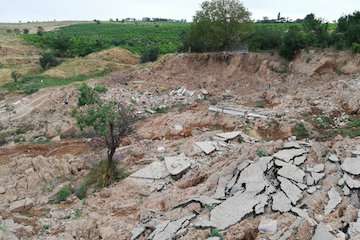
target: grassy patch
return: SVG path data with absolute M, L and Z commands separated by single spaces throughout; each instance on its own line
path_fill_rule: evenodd
M 220 230 L 219 230 L 215 228 L 214 228 L 212 229 L 211 230 L 209 238 L 210 237 L 217 237 L 221 239 L 222 240 L 224 239 L 223 235 L 221 234 Z
M 40 75 L 30 76 L 23 77 L 23 78 L 16 82 L 11 82 L 4 85 L 1 88 L 6 90 L 10 92 L 22 92 L 27 94 L 31 94 L 36 92 L 40 89 L 48 87 L 62 86 L 70 84 L 74 82 L 79 82 L 87 80 L 96 77 L 100 77 L 106 74 L 106 72 L 99 72 L 95 74 L 90 76 L 80 75 L 64 79 L 47 76 Z
M 151 46 L 158 46 L 161 54 L 172 53 L 177 51 L 181 44 L 181 35 L 190 28 L 190 24 L 170 23 L 103 23 L 99 24 L 91 23 L 86 24 L 81 24 L 73 25 L 61 28 L 57 31 L 51 32 L 46 32 L 41 36 L 33 34 L 23 36 L 25 40 L 44 49 L 49 48 L 56 51 L 61 49 L 63 53 L 70 57 L 77 56 L 82 56 L 114 46 L 122 47 L 138 54 L 142 54 Z
M 50 202 L 57 204 L 67 200 L 68 197 L 72 194 L 72 190 L 70 186 L 65 186 L 55 195 L 55 199 L 54 199 Z
M 101 84 L 97 84 L 96 86 L 95 84 L 94 90 L 99 93 L 106 93 L 108 90 L 105 86 Z
M 310 135 L 307 129 L 303 123 L 297 123 L 293 129 L 293 136 L 294 134 L 297 138 L 298 139 L 304 139 L 309 137 Z
M 96 189 L 100 189 L 108 186 L 109 184 L 108 180 L 107 179 L 107 173 L 108 169 L 107 167 L 108 161 L 104 160 L 94 166 L 86 176 L 82 184 L 76 189 L 75 190 L 75 194 L 80 200 L 85 199 L 88 191 L 88 189 L 92 187 Z M 123 169 L 117 167 L 115 164 L 111 167 L 114 169 L 115 175 L 115 181 L 119 181 L 126 178 L 129 174 Z
M 264 149 L 262 148 L 260 148 L 256 150 L 256 153 L 258 157 L 264 157 L 269 156 L 268 152 Z
M 332 128 L 330 127 L 334 124 L 333 119 L 332 119 L 329 117 L 325 115 L 321 115 L 317 117 L 314 120 L 314 122 L 317 128 L 325 129 Z

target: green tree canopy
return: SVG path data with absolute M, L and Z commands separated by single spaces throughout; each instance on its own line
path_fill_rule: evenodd
M 202 9 L 196 13 L 189 33 L 185 40 L 184 45 L 185 49 L 190 49 L 195 52 L 215 51 L 232 50 L 239 48 L 243 42 L 243 40 L 250 30 L 250 13 L 239 0 L 209 0 L 202 3 Z

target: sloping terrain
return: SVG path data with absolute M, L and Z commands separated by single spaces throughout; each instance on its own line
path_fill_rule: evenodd
M 28 44 L 26 44 L 14 35 L 6 34 L 0 34 L 0 86 L 12 80 L 11 73 L 15 71 L 22 75 L 25 75 L 31 73 L 35 73 L 41 70 L 39 63 L 39 50 L 32 46 Z
M 53 199 L 64 186 L 76 188 L 93 166 L 104 157 L 105 150 L 101 142 L 80 134 L 70 113 L 77 105 L 77 90 L 75 86 L 46 89 L 27 97 L 9 96 L 0 102 L 0 133 L 3 145 L 0 149 L 0 239 L 209 239 L 316 239 L 357 239 L 360 235 L 358 210 L 360 206 L 358 193 L 359 183 L 360 142 L 356 119 L 360 110 L 359 57 L 343 52 L 325 52 L 311 51 L 302 53 L 290 64 L 275 55 L 250 53 L 246 54 L 234 53 L 190 54 L 168 55 L 157 62 L 114 73 L 106 78 L 89 81 L 89 85 L 104 84 L 109 90 L 100 96 L 104 99 L 119 101 L 131 106 L 140 118 L 131 134 L 123 140 L 115 155 L 115 161 L 129 172 L 129 177 L 100 190 L 89 189 L 86 199 L 80 201 L 73 192 L 66 200 L 54 204 Z M 21 141 L 14 137 L 21 136 Z
M 139 63 L 139 57 L 133 54 L 127 50 L 118 48 L 110 49 L 94 53 L 82 58 L 70 59 L 66 60 L 65 62 L 58 66 L 50 69 L 44 72 L 43 75 L 58 78 L 69 78 L 80 75 L 85 75 L 90 76 L 95 74 L 99 72 L 110 72 L 124 70 L 129 69 L 130 67 Z

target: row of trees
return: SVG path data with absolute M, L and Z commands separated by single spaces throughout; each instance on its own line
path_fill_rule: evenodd
M 260 26 L 252 22 L 250 18 L 251 14 L 243 5 L 239 0 L 211 0 L 203 2 L 201 10 L 196 13 L 190 31 L 183 36 L 182 51 L 200 52 L 217 51 L 238 50 L 246 47 L 253 51 L 266 50 L 278 50 L 280 55 L 291 61 L 299 50 L 309 47 L 318 47 L 322 48 L 333 47 L 337 49 L 345 49 L 352 48 L 355 53 L 360 52 L 360 12 L 341 17 L 338 21 L 337 27 L 335 31 L 330 31 L 328 23 L 312 14 L 307 15 L 300 23 L 292 25 L 285 31 L 280 28 L 273 26 L 268 27 L 265 25 Z

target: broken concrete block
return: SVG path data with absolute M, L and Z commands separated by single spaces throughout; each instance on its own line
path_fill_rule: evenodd
M 255 206 L 255 214 L 263 214 L 265 211 L 265 206 L 267 206 L 269 198 L 268 195 L 264 194 L 263 194 L 259 196 L 260 200 L 260 203 L 259 204 Z
M 183 207 L 190 204 L 194 202 L 197 202 L 201 204 L 202 206 L 203 207 L 208 206 L 212 206 L 217 205 L 221 203 L 221 201 L 217 200 L 207 196 L 195 196 L 197 197 L 193 197 L 186 201 L 182 203 L 181 203 L 174 208 L 181 207 Z
M 315 182 L 315 184 L 318 184 L 320 180 L 324 178 L 325 177 L 325 173 L 321 173 L 311 172 L 311 175 Z
M 265 189 L 265 188 L 268 184 L 268 182 L 265 177 L 264 174 L 267 168 L 267 162 L 258 161 L 245 168 L 240 174 L 240 176 L 236 183 L 233 187 L 237 185 L 240 189 L 244 186 L 246 187 L 246 191 L 251 192 L 259 193 Z
M 273 201 L 272 208 L 273 211 L 279 211 L 283 213 L 288 212 L 292 209 L 291 201 L 282 191 L 278 191 L 277 193 L 272 196 Z
M 296 142 L 292 141 L 293 142 L 286 142 L 283 147 L 283 149 L 295 149 L 293 148 L 297 149 L 301 149 L 302 148 L 300 144 Z
M 294 207 L 290 210 L 294 213 L 300 217 L 304 219 L 312 226 L 316 226 L 317 224 L 317 222 L 309 216 L 307 211 L 306 210 L 295 207 Z
M 207 240 L 221 240 L 221 238 L 219 237 L 211 237 L 207 238 Z
M 328 160 L 334 163 L 336 163 L 340 161 L 336 154 L 330 154 L 328 158 Z
M 217 148 L 215 147 L 217 146 L 215 142 L 209 141 L 205 141 L 203 142 L 196 142 L 195 145 L 199 148 L 206 154 L 208 155 L 215 151 L 216 151 Z
M 209 220 L 201 218 L 200 216 L 198 219 L 197 218 L 193 225 L 196 228 L 204 229 L 209 228 L 214 228 L 214 227 Z
M 345 180 L 345 182 L 347 186 L 351 189 L 356 189 L 360 188 L 360 182 L 359 180 L 355 180 L 348 175 L 346 174 L 345 173 L 343 177 Z
M 278 171 L 278 175 L 279 175 L 288 179 L 293 180 L 299 183 L 303 183 L 304 182 L 305 172 L 299 168 L 294 165 L 290 164 L 286 164 Z
M 281 184 L 280 183 L 280 187 L 286 195 L 291 201 L 294 205 L 302 198 L 302 190 L 300 190 L 297 186 L 287 179 L 282 177 L 278 177 L 279 180 Z
M 224 141 L 227 141 L 232 140 L 238 137 L 242 134 L 240 131 L 233 131 L 235 132 L 231 132 L 216 134 L 216 136 L 220 138 Z
M 228 177 L 220 176 L 218 182 L 217 186 L 214 196 L 213 194 L 213 198 L 218 199 L 225 199 L 226 195 L 226 189 L 229 179 Z
M 344 160 L 341 166 L 342 170 L 353 175 L 359 175 L 360 173 L 360 158 L 348 158 Z
M 253 212 L 254 207 L 261 202 L 261 199 L 253 193 L 249 192 L 240 192 L 233 196 L 229 198 L 221 204 L 215 207 L 210 213 L 210 221 L 212 225 L 221 230 L 227 229 L 229 227 L 239 222 L 250 213 Z
M 319 173 L 324 172 L 325 168 L 325 165 L 323 164 L 318 164 L 311 167 L 308 167 L 307 170 L 308 172 L 312 172 Z
M 329 214 L 341 203 L 342 199 L 340 195 L 334 187 L 328 192 L 329 201 L 325 207 L 325 215 L 327 215 Z
M 131 240 L 135 240 L 139 238 L 144 232 L 146 229 L 145 227 L 140 225 L 140 226 L 135 227 L 132 231 L 132 233 L 131 231 L 132 235 Z
M 336 237 L 332 234 L 330 232 L 330 228 L 323 223 L 320 223 L 317 227 L 313 236 L 312 240 L 336 240 Z
M 167 169 L 164 163 L 165 162 L 156 161 L 154 162 L 142 169 L 141 169 L 129 176 L 135 178 L 154 179 L 162 179 L 168 177 L 170 174 Z
M 180 154 L 181 155 L 170 157 L 165 157 L 165 164 L 167 168 L 167 169 L 172 176 L 177 176 L 184 173 L 184 172 L 190 168 L 191 164 L 190 162 L 185 155 L 184 153 Z
M 342 190 L 343 190 L 344 197 L 345 196 L 349 196 L 351 193 L 349 187 L 345 185 Z
M 268 233 L 273 234 L 277 232 L 277 221 L 275 220 L 263 218 L 260 222 L 258 229 L 260 233 Z
M 0 194 L 5 194 L 6 193 L 6 189 L 5 188 L 0 186 Z
M 339 185 L 337 186 L 343 186 L 345 183 L 345 179 L 343 178 L 341 178 L 339 179 L 337 184 Z
M 301 165 L 306 161 L 307 157 L 306 155 L 301 155 L 303 156 L 295 157 L 294 160 L 294 164 L 298 166 Z
M 184 227 L 185 227 L 184 224 L 192 219 L 197 215 L 193 214 L 191 215 L 190 215 L 174 221 L 167 221 L 162 223 L 158 225 L 154 231 L 149 237 L 149 239 L 156 240 L 173 239 L 176 235 L 176 233 Z
M 314 178 L 310 175 L 307 174 L 306 177 L 306 183 L 308 186 L 312 186 L 316 183 L 315 182 Z
M 274 162 L 275 166 L 280 167 L 282 167 L 288 164 L 289 163 L 279 160 L 275 160 Z
M 349 233 L 350 239 L 359 239 L 360 235 L 360 210 L 358 213 L 358 218 L 356 222 L 353 222 L 349 224 L 348 235 Z
M 317 191 L 317 187 L 315 186 L 313 186 L 308 189 L 307 190 L 308 193 L 311 194 L 315 193 Z
M 26 199 L 19 200 L 11 203 L 9 209 L 10 212 L 20 212 L 25 211 L 30 209 L 34 206 L 34 202 L 33 200 L 29 198 L 24 198 Z
M 296 157 L 302 156 L 302 155 L 306 153 L 306 151 L 302 149 L 286 149 L 278 152 L 273 155 L 274 158 L 287 162 L 291 162 L 289 161 L 292 160 Z
M 231 107 L 224 106 L 224 107 L 209 106 L 209 108 L 208 110 L 212 112 L 217 112 L 227 114 L 234 116 L 244 117 L 247 118 L 247 117 L 254 118 L 259 118 L 266 119 L 267 117 L 267 116 L 260 113 L 258 113 L 254 111 L 249 111 L 249 109 L 238 109 Z
M 355 150 L 351 152 L 351 156 L 354 158 L 360 157 L 360 151 L 359 150 Z

